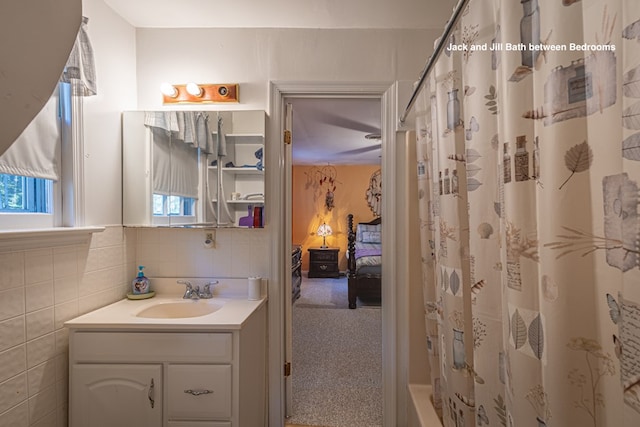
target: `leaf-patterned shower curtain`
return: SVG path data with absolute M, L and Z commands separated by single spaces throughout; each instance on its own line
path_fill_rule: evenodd
M 423 86 L 414 109 L 417 131 L 419 197 L 427 339 L 436 407 L 441 410 L 444 426 L 640 426 L 640 145 L 640 2 L 633 0 L 472 0 Z

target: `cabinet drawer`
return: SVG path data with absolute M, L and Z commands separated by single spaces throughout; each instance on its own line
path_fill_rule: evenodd
M 338 265 L 335 263 L 313 263 L 311 264 L 311 268 L 314 272 L 323 273 L 333 273 L 338 272 Z
M 311 261 L 314 262 L 324 262 L 322 261 L 334 262 L 338 261 L 338 250 L 318 250 L 311 252 Z
M 169 365 L 168 370 L 167 389 L 168 415 L 169 419 L 192 420 L 217 419 L 230 419 L 232 408 L 231 402 L 232 398 L 231 392 L 232 372 L 231 365 Z
M 195 333 L 131 332 L 76 332 L 71 335 L 72 344 L 71 348 L 74 363 L 83 362 L 204 362 L 209 363 L 232 362 L 232 333 Z

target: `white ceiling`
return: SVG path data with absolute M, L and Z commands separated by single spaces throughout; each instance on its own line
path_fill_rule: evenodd
M 295 98 L 286 100 L 293 105 L 293 118 L 292 139 L 293 165 L 307 165 L 329 163 L 334 165 L 357 164 L 380 164 L 381 141 L 377 139 L 367 139 L 365 135 L 380 134 L 381 114 L 381 99 L 368 98 Z
M 422 29 L 442 29 L 453 10 L 454 0 L 252 0 L 105 0 L 105 3 L 135 27 L 178 28 L 366 28 Z
M 115 11 L 134 27 L 155 28 L 268 28 L 384 29 L 443 29 L 456 0 L 214 0 L 104 0 Z M 358 99 L 315 98 L 311 99 L 290 99 L 294 106 L 293 137 L 293 164 L 380 164 L 381 145 L 380 140 L 364 138 L 367 134 L 380 133 L 381 107 L 379 99 Z

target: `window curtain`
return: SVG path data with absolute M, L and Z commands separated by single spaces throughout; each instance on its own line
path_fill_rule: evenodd
M 175 111 L 165 112 L 145 112 L 145 125 L 151 130 L 149 134 L 152 139 L 153 167 L 153 193 L 194 198 L 198 198 L 199 180 L 198 176 L 199 152 L 206 154 L 214 152 L 214 141 L 209 125 L 209 115 L 205 112 Z
M 47 179 L 57 181 L 59 177 L 58 159 L 61 139 L 60 100 L 58 87 L 40 112 L 18 138 L 0 158 L 0 173 Z M 60 81 L 72 84 L 72 94 L 78 96 L 87 96 L 96 94 L 95 68 L 92 49 L 87 32 L 88 18 L 84 17 L 75 43 Z
M 53 94 L 43 108 L 11 146 L 0 157 L 0 174 L 5 174 L 47 179 L 57 181 L 59 177 L 58 159 L 61 136 L 60 121 L 59 115 L 60 109 L 58 88 Z
M 72 95 L 77 96 L 89 96 L 97 94 L 97 88 L 95 66 L 95 61 L 92 46 L 89 39 L 87 26 L 88 22 L 88 18 L 83 16 L 81 25 L 74 45 L 62 76 L 61 81 L 72 84 Z
M 427 79 L 414 106 L 417 134 L 420 223 L 427 335 L 435 403 L 446 426 L 640 426 L 640 222 L 638 214 L 640 166 L 640 3 L 635 0 L 576 0 L 538 1 L 472 0 Z

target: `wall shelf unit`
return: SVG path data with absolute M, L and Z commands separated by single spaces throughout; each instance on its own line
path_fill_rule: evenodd
M 265 182 L 264 157 L 266 122 L 266 116 L 264 111 L 230 111 L 228 112 L 219 112 L 226 143 L 226 156 L 220 157 L 209 155 L 207 159 L 207 178 L 210 188 L 217 188 L 219 197 L 212 201 L 217 216 L 221 218 L 220 224 L 224 223 L 226 218 L 232 222 L 231 226 L 240 226 L 240 219 L 250 215 L 249 206 L 253 207 L 264 206 L 265 200 Z M 227 218 L 225 206 L 218 206 L 217 200 L 223 196 L 231 218 Z M 214 137 L 219 141 L 218 135 L 214 133 Z

